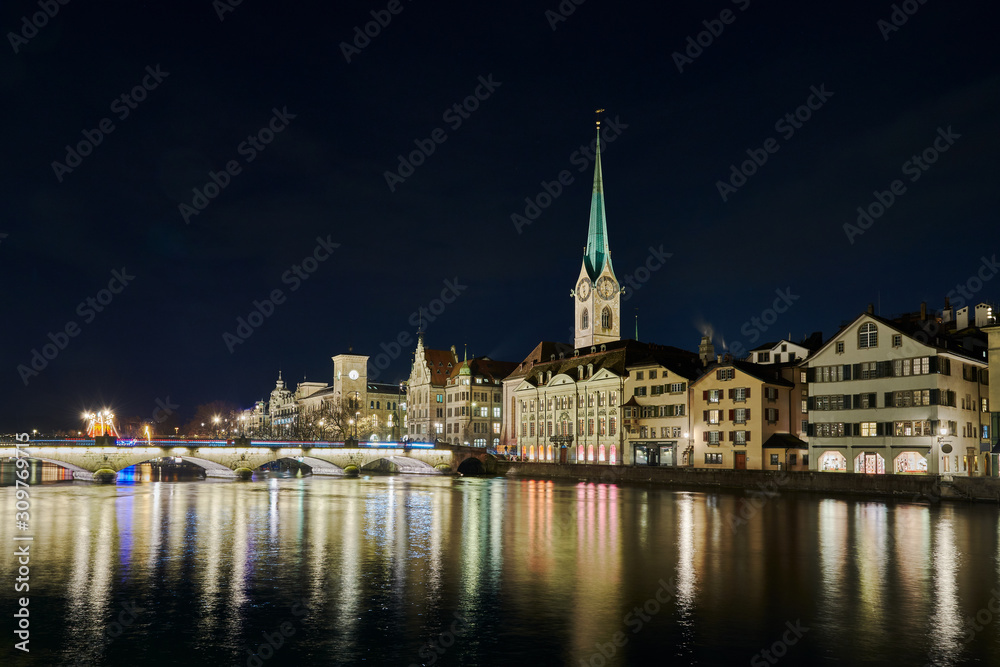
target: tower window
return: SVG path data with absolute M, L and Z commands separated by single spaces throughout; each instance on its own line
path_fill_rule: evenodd
M 585 330 L 589 328 L 589 311 L 585 308 L 581 316 L 581 330 Z
M 601 324 L 603 329 L 607 330 L 612 328 L 612 314 L 610 308 L 606 307 L 602 310 L 601 320 Z

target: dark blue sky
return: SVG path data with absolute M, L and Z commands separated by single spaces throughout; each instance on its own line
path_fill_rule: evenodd
M 167 396 L 184 414 L 213 399 L 249 404 L 268 393 L 280 366 L 288 379 L 330 380 L 332 355 L 348 350 L 373 355 L 414 333 L 410 316 L 458 281 L 457 297 L 426 327 L 428 344 L 520 361 L 540 339 L 568 339 L 573 313 L 570 297 L 586 238 L 592 165 L 573 153 L 592 140 L 595 108 L 622 125 L 602 154 L 613 265 L 623 281 L 659 249 L 672 255 L 623 306 L 629 325 L 638 307 L 640 338 L 696 350 L 701 322 L 712 324 L 718 341 L 749 348 L 764 340 L 822 330 L 826 336 L 874 301 L 884 316 L 918 308 L 922 299 L 938 310 L 948 292 L 968 283 L 1000 247 L 997 225 L 1000 85 L 994 5 L 968 0 L 903 3 L 916 12 L 891 31 L 892 3 L 864 2 L 801 4 L 752 1 L 622 3 L 588 0 L 557 23 L 558 1 L 507 4 L 400 2 L 387 25 L 347 62 L 342 45 L 389 3 L 268 3 L 246 0 L 219 19 L 216 2 L 68 3 L 35 32 L 22 22 L 41 10 L 36 2 L 6 2 L 1 12 L 0 85 L 5 101 L 5 158 L 0 164 L 4 333 L 0 431 L 76 425 L 80 410 L 110 404 L 121 414 L 149 415 Z M 573 180 L 520 234 L 511 219 L 566 169 Z M 240 344 L 223 338 L 277 289 L 285 300 Z M 900 195 L 860 236 L 843 229 L 895 182 Z M 385 173 L 434 135 L 434 152 L 390 191 Z M 724 200 L 719 185 L 749 152 L 764 163 Z M 50 335 L 64 345 L 38 374 L 21 378 Z M 777 291 L 797 297 L 766 331 L 752 323 L 774 305 Z M 225 184 L 196 216 L 180 212 L 212 179 Z M 409 374 L 412 344 L 379 376 L 389 382 Z M 949 133 L 933 165 L 904 165 Z M 995 300 L 1000 281 L 985 281 L 974 297 Z M 479 91 L 466 118 L 451 109 Z M 101 294 L 124 268 L 128 285 Z M 111 298 L 99 313 L 85 300 Z M 85 157 L 66 156 L 82 140 Z

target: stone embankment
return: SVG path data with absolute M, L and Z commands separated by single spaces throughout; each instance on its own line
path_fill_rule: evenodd
M 652 484 L 692 489 L 703 488 L 781 491 L 801 491 L 831 494 L 850 494 L 871 497 L 886 497 L 923 502 L 937 502 L 941 500 L 968 500 L 1000 503 L 1000 478 L 953 476 L 950 480 L 934 475 L 875 475 L 840 473 L 743 470 L 674 469 L 668 468 L 537 463 L 499 460 L 496 464 L 496 474 L 508 476 L 614 483 Z

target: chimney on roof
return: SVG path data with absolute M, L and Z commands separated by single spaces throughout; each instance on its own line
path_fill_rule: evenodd
M 873 303 L 869 303 L 867 307 L 867 313 L 871 315 L 872 314 L 874 314 L 874 305 Z
M 925 301 L 922 301 L 920 307 L 920 321 L 927 321 L 927 305 Z
M 954 311 L 950 304 L 950 299 L 947 297 L 945 297 L 944 308 L 942 312 L 942 323 L 951 323 L 954 319 Z
M 699 346 L 699 355 L 704 367 L 705 366 L 709 365 L 715 356 L 714 346 L 709 337 L 710 336 L 704 335 Z

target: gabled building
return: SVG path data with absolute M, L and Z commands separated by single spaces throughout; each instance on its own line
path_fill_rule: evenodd
M 811 456 L 810 469 L 822 471 L 842 471 L 875 474 L 937 473 L 942 474 L 983 474 L 990 445 L 989 432 L 988 370 L 984 335 L 964 329 L 957 336 L 926 315 L 889 320 L 876 316 L 870 309 L 847 324 L 806 362 L 809 386 L 809 428 Z
M 762 344 L 750 351 L 745 360 L 756 364 L 775 364 L 799 362 L 807 358 L 813 352 L 821 347 L 823 342 L 821 332 L 816 332 L 799 343 L 786 339 L 775 342 L 770 342 Z
M 659 372 L 653 385 L 644 380 L 630 379 L 633 364 L 647 373 L 649 369 L 685 368 L 694 365 L 697 355 L 675 348 L 625 340 L 605 343 L 578 350 L 562 343 L 542 342 L 504 381 L 504 402 L 508 409 L 503 430 L 503 444 L 529 460 L 589 464 L 632 464 L 633 454 L 626 445 L 626 435 L 622 427 L 623 404 L 630 391 L 642 393 L 632 404 L 638 406 L 650 400 L 649 391 L 652 386 L 662 387 Z M 679 415 L 675 418 L 663 418 L 664 425 L 669 421 L 672 435 L 674 422 L 684 417 Z M 675 373 L 666 375 L 668 381 L 683 377 Z M 658 411 L 661 400 L 658 393 L 655 403 Z M 654 420 L 660 426 L 658 415 L 655 420 L 650 418 L 647 429 Z
M 630 461 L 636 465 L 670 467 L 689 466 L 693 465 L 693 450 L 690 437 L 691 431 L 690 386 L 703 370 L 702 360 L 694 353 L 672 348 L 652 348 L 645 358 L 641 358 L 629 364 L 625 387 L 627 399 L 623 407 L 623 423 Z
M 411 372 L 406 388 L 407 426 L 409 440 L 432 442 L 437 439 L 444 439 L 446 423 L 446 389 L 448 380 L 459 363 L 454 345 L 450 350 L 438 350 L 424 347 L 423 333 L 419 331 Z
M 692 385 L 694 467 L 699 468 L 740 469 L 800 469 L 809 463 L 801 459 L 808 454 L 804 449 L 803 396 L 806 386 L 803 371 L 793 364 L 759 364 L 723 358 L 708 367 Z M 771 458 L 779 447 L 782 451 L 776 460 Z M 793 438 L 779 438 L 771 440 L 778 433 Z M 769 445 L 766 459 L 765 444 Z

